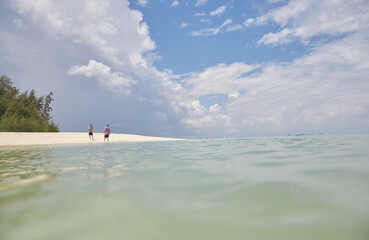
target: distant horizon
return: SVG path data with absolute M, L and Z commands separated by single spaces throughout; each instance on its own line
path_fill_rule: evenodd
M 240 138 L 269 137 L 295 137 L 310 136 L 331 135 L 353 135 L 360 134 L 358 135 L 365 134 L 369 134 L 369 132 L 361 132 L 359 133 L 310 133 L 312 134 L 306 133 L 301 133 L 282 135 L 272 135 L 252 136 L 234 136 L 226 137 L 228 136 L 221 137 L 201 136 L 197 136 L 193 137 L 187 135 L 188 139 L 184 136 L 179 136 L 174 138 L 184 138 L 184 140 L 188 140 L 195 139 L 193 140 L 200 139 L 225 139 Z M 152 137 L 164 137 L 166 136 L 154 135 L 144 135 L 135 133 L 125 132 L 115 132 L 113 130 L 111 134 L 119 134 L 136 135 Z M 88 132 L 86 131 L 61 131 L 58 133 L 84 133 L 88 134 Z M 94 133 L 103 133 L 103 131 L 95 131 L 94 129 Z
M 366 45 L 369 41 L 369 1 L 272 0 L 252 1 L 227 0 L 217 1 L 198 0 L 194 1 L 179 0 L 169 1 L 147 0 L 55 1 L 42 1 L 10 0 L 0 2 L 0 57 L 0 73 L 9 76 L 16 87 L 23 91 L 34 89 L 39 97 L 54 92 L 51 116 L 62 132 L 74 132 L 86 129 L 89 123 L 103 128 L 108 121 L 114 132 L 153 136 L 204 138 L 211 137 L 220 138 L 236 136 L 253 137 L 262 136 L 284 136 L 301 133 L 352 134 L 369 132 L 369 49 Z

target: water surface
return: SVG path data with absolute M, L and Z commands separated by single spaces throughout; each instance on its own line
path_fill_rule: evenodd
M 369 134 L 356 135 L 333 135 L 232 139 L 191 140 L 168 142 L 122 143 L 51 146 L 0 147 L 0 239 L 130 239 L 161 239 L 282 239 L 347 239 L 354 240 L 369 239 Z

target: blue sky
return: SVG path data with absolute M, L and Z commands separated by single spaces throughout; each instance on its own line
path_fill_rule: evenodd
M 157 45 L 157 50 L 162 57 L 162 61 L 158 61 L 155 65 L 159 70 L 170 69 L 178 73 L 185 73 L 191 71 L 198 71 L 207 66 L 215 65 L 218 63 L 232 63 L 236 61 L 241 61 L 251 63 L 257 62 L 259 63 L 276 60 L 281 61 L 289 61 L 306 51 L 306 45 L 297 43 L 275 47 L 266 46 L 257 44 L 257 40 L 261 38 L 265 32 L 275 31 L 280 28 L 274 25 L 270 26 L 264 26 L 260 28 L 253 28 L 236 31 L 228 31 L 224 28 L 217 34 L 206 35 L 206 33 L 200 33 L 205 29 L 214 29 L 218 28 L 227 21 L 233 21 L 229 26 L 240 24 L 249 18 L 253 18 L 265 12 L 272 7 L 276 7 L 281 6 L 281 2 L 274 3 L 255 1 L 211 1 L 207 2 L 202 5 L 196 6 L 196 1 L 178 1 L 178 5 L 172 5 L 173 1 L 149 1 L 142 6 L 138 1 L 130 1 L 132 8 L 142 11 L 144 20 L 148 25 L 150 29 L 150 35 Z M 193 36 L 198 32 L 203 35 Z
M 16 86 L 24 90 L 35 89 L 40 96 L 54 91 L 53 118 L 63 131 L 86 131 L 89 123 L 102 130 L 107 122 L 111 125 L 113 132 L 178 137 L 237 137 L 283 135 L 301 133 L 360 133 L 369 131 L 369 47 L 369 2 L 364 0 L 351 1 L 339 0 L 262 0 L 256 1 L 227 0 L 223 1 L 189 0 L 61 0 L 7 0 L 0 3 L 0 73 L 11 77 Z

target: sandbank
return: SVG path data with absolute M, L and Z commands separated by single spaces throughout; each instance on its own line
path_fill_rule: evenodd
M 86 143 L 91 144 L 100 143 L 104 143 L 104 137 L 103 133 L 94 133 L 94 140 L 89 140 L 88 133 L 74 132 L 50 132 L 46 133 L 12 132 L 0 132 L 0 146 L 8 146 L 31 145 L 41 145 L 64 144 L 84 144 Z M 174 138 L 154 137 L 137 135 L 127 134 L 122 134 L 112 133 L 110 136 L 110 142 L 133 142 L 156 141 L 166 141 L 181 140 L 183 139 Z

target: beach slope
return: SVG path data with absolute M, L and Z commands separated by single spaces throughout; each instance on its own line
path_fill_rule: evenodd
M 103 133 L 94 133 L 94 140 L 89 140 L 88 133 L 72 132 L 50 132 L 46 133 L 14 132 L 0 132 L 0 146 L 32 145 L 38 145 L 61 144 L 81 144 L 88 143 L 92 144 L 104 142 L 104 137 Z M 137 135 L 127 134 L 118 134 L 114 133 L 110 135 L 110 142 L 132 142 L 155 141 L 163 141 L 182 140 L 177 138 L 172 138 L 154 137 Z

